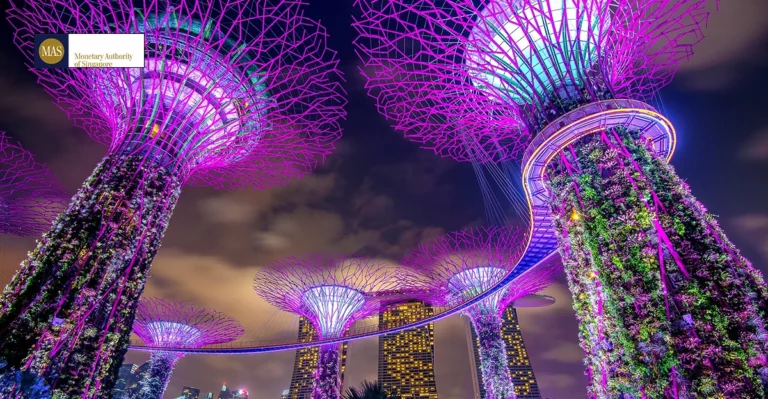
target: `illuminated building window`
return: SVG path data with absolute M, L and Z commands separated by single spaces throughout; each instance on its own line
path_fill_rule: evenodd
M 379 336 L 379 360 L 378 379 L 389 393 L 404 399 L 422 398 L 437 399 L 437 393 L 434 369 L 434 327 L 431 323 L 427 325 L 392 334 L 386 334 Z M 416 301 L 406 303 L 380 313 L 379 318 L 379 329 L 386 329 L 412 322 L 431 316 L 434 312 L 432 307 Z

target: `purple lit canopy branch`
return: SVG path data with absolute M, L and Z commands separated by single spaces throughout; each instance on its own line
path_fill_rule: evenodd
M 381 303 L 373 294 L 378 291 L 391 291 L 398 287 L 398 270 L 377 260 L 337 255 L 314 254 L 284 258 L 259 271 L 254 278 L 253 286 L 257 293 L 268 302 L 283 310 L 304 316 L 312 322 L 320 338 L 340 338 L 355 321 L 372 315 L 380 310 Z M 337 344 L 321 345 L 313 390 L 313 399 L 339 398 L 340 382 Z
M 54 32 L 89 33 L 144 33 L 148 53 L 144 68 L 100 68 L 34 69 L 41 83 L 64 111 L 96 141 L 109 147 L 111 151 L 137 150 L 138 146 L 148 146 L 165 165 L 179 170 L 184 180 L 220 188 L 254 187 L 269 188 L 305 174 L 333 150 L 333 142 L 340 137 L 339 119 L 343 117 L 345 100 L 334 52 L 327 48 L 325 28 L 301 14 L 301 1 L 274 1 L 216 0 L 199 3 L 192 2 L 105 0 L 83 2 L 46 0 L 11 8 L 9 20 L 16 29 L 15 42 L 31 62 L 34 51 L 34 34 Z
M 359 36 L 355 43 L 364 65 L 361 70 L 367 79 L 366 87 L 377 102 L 379 111 L 410 139 L 433 149 L 437 154 L 463 161 L 498 161 L 519 159 L 542 123 L 541 118 L 547 118 L 554 98 L 586 96 L 593 101 L 609 97 L 647 99 L 671 79 L 679 61 L 692 55 L 692 46 L 702 38 L 700 27 L 707 16 L 704 0 L 496 0 L 481 3 L 470 0 L 396 0 L 390 1 L 356 0 L 361 12 L 354 24 Z
M 12 143 L 10 139 L 4 132 L 0 132 L 0 233 L 24 236 L 38 234 L 48 229 L 58 214 L 66 208 L 68 196 L 45 165 L 35 162 L 32 154 L 18 145 Z
M 525 252 L 526 232 L 516 227 L 505 226 L 501 227 L 478 227 L 450 233 L 433 239 L 419 246 L 405 256 L 402 262 L 405 266 L 404 272 L 408 273 L 408 278 L 404 279 L 404 289 L 415 292 L 423 292 L 430 303 L 437 306 L 462 303 L 494 287 L 510 271 L 515 268 Z M 536 293 L 552 282 L 547 278 L 543 278 L 538 282 L 534 279 L 528 279 L 526 283 L 534 285 L 509 289 L 512 285 L 500 290 L 467 310 L 469 314 L 500 313 L 513 301 L 523 296 Z
M 526 234 L 520 229 L 513 227 L 479 227 L 451 233 L 434 239 L 418 247 L 405 256 L 403 263 L 409 276 L 403 279 L 409 290 L 423 292 L 427 302 L 436 305 L 448 303 L 462 303 L 492 288 L 516 267 L 525 250 Z M 482 376 L 488 399 L 506 399 L 515 397 L 513 383 L 507 363 L 506 347 L 501 335 L 502 314 L 512 301 L 539 292 L 552 283 L 556 274 L 560 269 L 560 263 L 549 261 L 525 273 L 510 284 L 466 310 L 479 337 Z
M 217 311 L 194 306 L 188 303 L 160 298 L 151 298 L 143 297 L 139 303 L 132 331 L 148 345 L 158 348 L 171 348 L 175 349 L 198 348 L 213 344 L 230 342 L 240 337 L 244 332 L 242 326 L 233 318 Z M 185 353 L 175 352 L 156 351 L 151 353 L 149 373 L 142 379 L 137 399 L 161 399 L 170 379 L 172 370 L 176 363 Z
M 302 2 L 273 0 L 149 1 L 105 0 L 44 0 L 14 3 L 7 14 L 15 32 L 14 41 L 32 63 L 35 34 L 57 32 L 89 34 L 106 33 L 144 33 L 146 52 L 144 68 L 102 68 L 32 69 L 41 84 L 70 118 L 96 141 L 109 147 L 109 152 L 23 266 L 0 302 L 0 341 L 6 342 L 0 353 L 12 367 L 22 367 L 44 376 L 56 395 L 87 398 L 103 397 L 111 388 L 128 343 L 133 316 L 151 264 L 185 182 L 224 188 L 251 187 L 261 189 L 279 185 L 306 174 L 331 152 L 340 134 L 339 122 L 345 101 L 334 51 L 327 49 L 325 29 L 301 14 Z

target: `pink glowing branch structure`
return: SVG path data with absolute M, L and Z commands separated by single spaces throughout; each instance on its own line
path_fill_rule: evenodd
M 399 271 L 395 268 L 376 260 L 338 255 L 314 254 L 284 258 L 259 271 L 254 278 L 253 286 L 257 293 L 268 302 L 283 310 L 304 316 L 312 322 L 320 338 L 337 338 L 342 336 L 355 321 L 372 315 L 381 310 L 382 302 L 374 293 L 391 291 L 398 287 Z M 340 399 L 341 381 L 339 377 L 339 355 L 338 345 L 330 344 L 321 346 L 314 378 L 312 399 Z
M 132 331 L 149 345 L 159 348 L 199 348 L 209 345 L 234 341 L 245 333 L 239 322 L 223 313 L 213 310 L 197 307 L 188 303 L 160 298 L 142 298 L 139 303 Z M 149 372 L 139 383 L 140 387 L 136 399 L 156 399 L 161 398 L 169 382 L 173 368 L 178 360 L 185 354 L 181 352 L 156 351 L 151 354 Z
M 398 286 L 397 277 L 399 275 L 396 269 L 377 260 L 340 255 L 313 254 L 284 258 L 261 270 L 255 276 L 253 286 L 257 293 L 268 302 L 280 309 L 307 317 L 315 326 L 321 338 L 341 336 L 354 321 L 370 316 L 379 311 L 380 301 L 374 298 L 375 292 L 395 290 Z
M 452 233 L 434 239 L 421 245 L 407 255 L 402 262 L 406 268 L 404 282 L 411 291 L 421 291 L 425 301 L 437 305 L 462 303 L 492 288 L 517 266 L 525 250 L 526 236 L 521 230 L 513 227 L 480 227 Z M 548 261 L 523 274 L 508 285 L 465 311 L 471 320 L 478 337 L 482 382 L 485 388 L 485 397 L 489 399 L 516 399 L 515 388 L 508 364 L 506 345 L 502 336 L 502 314 L 511 302 L 544 289 L 554 281 L 555 274 L 560 270 L 559 263 Z
M 705 0 L 495 0 L 480 2 L 469 0 L 356 0 L 361 13 L 353 24 L 360 35 L 355 44 L 364 64 L 361 70 L 367 79 L 367 90 L 377 101 L 378 107 L 407 137 L 432 149 L 438 154 L 464 161 L 500 161 L 519 158 L 538 129 L 564 111 L 552 109 L 563 99 L 596 101 L 607 98 L 647 99 L 671 80 L 679 62 L 692 55 L 692 48 L 702 37 L 701 28 L 708 16 Z
M 419 246 L 405 256 L 402 262 L 405 267 L 403 280 L 404 290 L 421 293 L 425 301 L 438 306 L 461 303 L 478 295 L 493 287 L 515 268 L 525 251 L 526 233 L 520 228 L 506 226 L 502 227 L 479 227 L 451 233 L 436 238 Z M 559 263 L 550 261 L 544 263 L 520 276 L 512 283 L 471 308 L 466 312 L 494 312 L 500 314 L 512 302 L 525 296 L 537 293 L 551 284 L 560 269 Z
M 147 297 L 140 299 L 132 331 L 149 345 L 159 348 L 199 348 L 210 345 L 234 341 L 244 334 L 244 330 L 238 321 L 223 313 L 210 309 L 200 308 L 184 302 L 158 298 Z
M 144 33 L 147 52 L 144 69 L 86 68 L 54 69 L 32 69 L 39 81 L 65 112 L 96 141 L 110 147 L 110 151 L 151 153 L 192 183 L 224 188 L 251 186 L 261 189 L 283 184 L 308 172 L 332 151 L 334 141 L 340 137 L 339 121 L 344 115 L 345 100 L 335 53 L 326 47 L 327 36 L 323 27 L 301 14 L 302 1 L 215 0 L 203 2 L 144 1 L 139 4 L 125 0 L 57 1 L 47 0 L 13 6 L 9 11 L 9 20 L 16 30 L 14 40 L 31 62 L 34 54 L 34 35 L 41 33 Z
M 33 155 L 18 145 L 12 143 L 10 139 L 4 132 L 0 132 L 0 233 L 27 236 L 41 233 L 50 227 L 52 222 L 60 212 L 66 208 L 67 202 L 67 195 L 46 166 L 34 161 Z

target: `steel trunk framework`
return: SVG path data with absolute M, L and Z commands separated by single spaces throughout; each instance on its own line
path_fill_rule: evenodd
M 158 348 L 169 347 L 201 348 L 208 345 L 234 341 L 244 333 L 242 326 L 234 319 L 218 311 L 197 307 L 188 303 L 158 298 L 143 297 L 139 303 L 132 331 L 148 344 Z M 184 353 L 155 351 L 150 356 L 150 370 L 139 383 L 139 388 L 136 399 L 161 399 L 170 380 L 173 368 Z

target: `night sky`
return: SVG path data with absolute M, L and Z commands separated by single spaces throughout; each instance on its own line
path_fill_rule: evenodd
M 349 96 L 348 117 L 343 125 L 344 135 L 333 155 L 313 174 L 286 187 L 263 191 L 218 192 L 207 188 L 185 187 L 153 269 L 145 295 L 182 299 L 230 313 L 252 330 L 250 335 L 265 338 L 295 334 L 296 322 L 282 321 L 265 328 L 269 317 L 290 321 L 256 296 L 251 287 L 252 274 L 260 267 L 280 257 L 312 251 L 361 251 L 394 262 L 419 242 L 444 232 L 485 223 L 482 199 L 471 166 L 439 158 L 400 137 L 375 110 L 373 100 L 366 95 L 351 42 L 355 34 L 351 26 L 352 0 L 311 0 L 307 13 L 323 22 L 340 57 Z M 673 83 L 662 91 L 663 111 L 677 127 L 678 147 L 672 162 L 681 177 L 688 181 L 695 195 L 716 214 L 729 236 L 760 270 L 768 270 L 768 56 L 768 4 L 763 0 L 722 1 L 691 61 L 683 64 Z M 50 167 L 73 194 L 105 153 L 105 148 L 93 143 L 83 131 L 74 127 L 63 112 L 54 105 L 23 64 L 23 57 L 12 44 L 12 33 L 4 18 L 0 23 L 0 130 L 5 130 Z M 544 397 L 563 399 L 586 399 L 576 323 L 562 275 L 559 282 L 544 292 L 557 298 L 557 304 L 549 308 L 520 310 L 520 318 L 529 353 Z M 252 399 L 276 399 L 289 384 L 294 355 L 293 351 L 249 356 L 187 356 L 180 361 L 164 398 L 175 398 L 185 384 L 216 393 L 224 380 L 230 387 L 250 390 Z M 440 399 L 466 399 L 472 396 L 464 323 L 459 315 L 436 323 L 436 370 Z M 345 385 L 376 379 L 376 338 L 351 343 Z M 5 282 L 16 265 L 10 259 L 20 259 L 33 245 L 33 239 L 0 236 L 0 278 Z M 142 362 L 148 355 L 130 352 L 127 362 Z

